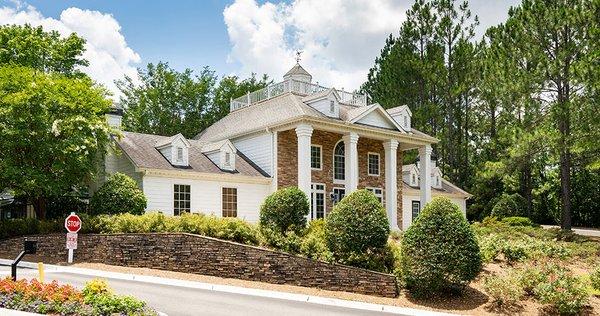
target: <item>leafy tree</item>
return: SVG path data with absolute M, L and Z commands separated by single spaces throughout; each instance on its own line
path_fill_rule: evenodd
M 0 182 L 4 186 L 12 189 L 17 196 L 23 196 L 33 201 L 38 217 L 42 219 L 45 215 L 45 197 L 60 195 L 78 185 L 82 185 L 93 176 L 95 169 L 95 159 L 99 153 L 103 152 L 109 140 L 109 130 L 104 117 L 111 103 L 106 99 L 107 91 L 97 86 L 87 77 L 70 78 L 58 73 L 46 74 L 23 66 L 0 66 L 0 150 Z
M 581 105 L 597 103 L 585 92 L 586 81 L 580 70 L 589 68 L 591 49 L 594 44 L 594 35 L 591 31 L 598 25 L 597 13 L 598 7 L 597 1 L 580 0 L 576 1 L 566 1 L 526 0 L 519 7 L 510 9 L 508 21 L 500 30 L 505 34 L 499 37 L 501 47 L 513 56 L 523 56 L 515 60 L 522 62 L 510 63 L 505 75 L 525 83 L 522 95 L 534 96 L 544 109 L 542 114 L 546 124 L 543 125 L 559 158 L 560 185 L 561 225 L 564 229 L 571 229 L 572 197 L 571 180 L 574 144 L 578 143 L 585 147 L 591 143 L 585 136 L 582 142 L 573 138 L 577 125 L 572 119 L 583 107 Z M 527 70 L 525 76 L 522 68 Z M 529 80 L 522 80 L 524 76 Z
M 29 67 L 44 72 L 57 72 L 66 75 L 84 75 L 80 72 L 79 67 L 88 65 L 87 61 L 80 56 L 84 51 L 85 40 L 74 33 L 63 39 L 57 31 L 45 32 L 41 26 L 33 27 L 27 24 L 23 26 L 15 25 L 10 25 L 0 26 L 0 65 L 5 64 L 20 65 Z
M 272 80 L 269 79 L 267 75 L 263 75 L 259 80 L 254 73 L 248 79 L 241 80 L 236 76 L 224 76 L 214 90 L 214 105 L 211 109 L 210 114 L 209 121 L 207 122 L 208 126 L 217 121 L 229 113 L 230 100 L 243 96 L 247 93 L 261 89 L 272 83 Z
M 292 231 L 297 234 L 300 235 L 306 226 L 306 217 L 309 213 L 310 209 L 307 195 L 296 187 L 289 187 L 280 189 L 268 196 L 261 206 L 260 213 L 260 223 L 261 229 L 269 229 L 284 235 L 288 231 Z
M 149 63 L 145 69 L 138 69 L 139 82 L 127 76 L 116 84 L 122 93 L 120 103 L 126 109 L 123 120 L 125 128 L 130 131 L 162 135 L 173 135 L 181 132 L 187 139 L 195 136 L 199 131 L 208 126 L 209 109 L 211 105 L 213 88 L 216 81 L 215 73 L 205 67 L 199 75 L 194 75 L 192 70 L 187 69 L 180 73 L 172 68 L 166 63 L 160 62 L 156 65 Z
M 127 175 L 120 173 L 114 173 L 99 189 L 93 196 L 90 202 L 90 206 L 92 214 L 111 214 L 130 213 L 135 215 L 139 215 L 143 214 L 147 205 L 147 200 L 144 194 L 135 181 Z

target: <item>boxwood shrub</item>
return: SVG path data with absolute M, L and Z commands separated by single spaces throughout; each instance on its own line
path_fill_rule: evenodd
M 427 296 L 448 291 L 461 292 L 467 284 L 477 276 L 482 267 L 479 247 L 474 233 L 457 206 L 447 198 L 437 197 L 426 205 L 417 219 L 408 229 L 404 235 L 402 242 L 402 253 L 401 264 L 402 272 L 406 286 L 414 296 Z
M 292 231 L 297 235 L 301 234 L 306 225 L 306 218 L 310 211 L 308 198 L 302 191 L 295 187 L 289 187 L 278 190 L 267 197 L 261 206 L 260 213 L 260 225 L 261 229 L 270 230 L 284 234 L 288 231 Z
M 501 219 L 505 217 L 525 216 L 525 210 L 526 200 L 522 196 L 517 193 L 513 194 L 503 194 L 494 206 L 492 210 L 491 215 Z
M 327 245 L 335 260 L 342 263 L 365 268 L 383 271 L 387 271 L 393 269 L 393 256 L 390 249 L 386 247 L 390 229 L 384 208 L 372 192 L 365 190 L 359 190 L 350 194 L 334 206 L 332 211 L 325 220 L 325 238 Z
M 118 214 L 127 212 L 138 215 L 143 214 L 147 205 L 147 200 L 144 194 L 133 179 L 126 175 L 121 173 L 114 173 L 99 189 L 92 197 L 90 202 L 91 214 Z

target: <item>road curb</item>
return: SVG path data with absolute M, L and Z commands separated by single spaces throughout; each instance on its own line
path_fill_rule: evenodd
M 173 286 L 244 295 L 261 297 L 308 303 L 329 306 L 355 309 L 372 312 L 383 312 L 409 316 L 437 316 L 456 315 L 453 314 L 386 305 L 346 300 L 316 296 L 267 290 L 248 288 L 235 286 L 212 284 L 200 282 L 131 274 L 65 266 L 45 265 L 46 273 L 59 272 L 70 273 L 110 279 L 127 280 L 155 284 Z M 37 269 L 37 263 L 21 261 L 18 267 Z M 11 260 L 0 259 L 0 265 L 5 264 L 11 264 Z

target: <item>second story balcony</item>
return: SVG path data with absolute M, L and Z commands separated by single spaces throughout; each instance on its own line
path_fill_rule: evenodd
M 281 82 L 270 85 L 262 89 L 253 92 L 249 92 L 245 95 L 239 97 L 230 101 L 230 112 L 232 112 L 277 96 L 286 93 L 290 92 L 304 96 L 306 96 L 322 92 L 328 90 L 329 88 L 316 84 L 296 79 L 290 78 Z M 367 106 L 367 95 L 355 93 L 335 89 L 340 98 L 340 102 L 352 106 Z

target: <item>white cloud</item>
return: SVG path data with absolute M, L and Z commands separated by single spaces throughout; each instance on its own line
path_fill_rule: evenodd
M 293 66 L 295 49 L 303 50 L 302 64 L 313 76 L 313 80 L 325 85 L 348 90 L 356 89 L 365 81 L 368 71 L 385 42 L 385 38 L 391 33 L 396 33 L 404 19 L 410 2 L 397 0 L 332 0 L 328 1 L 316 0 L 295 0 L 290 3 L 278 3 L 266 2 L 260 5 L 254 0 L 237 0 L 223 10 L 224 18 L 232 48 L 229 57 L 229 62 L 239 62 L 242 67 L 240 75 L 245 76 L 252 72 L 268 74 L 276 80 L 281 79 L 282 75 Z
M 35 7 L 16 1 L 14 6 L 8 6 L 0 7 L 0 24 L 24 24 L 28 23 L 34 26 L 41 26 L 46 30 L 57 30 L 63 37 L 75 32 L 86 40 L 86 50 L 82 57 L 89 61 L 89 66 L 81 69 L 95 80 L 104 85 L 113 93 L 118 94 L 118 90 L 113 81 L 121 78 L 126 74 L 134 78 L 137 76 L 134 64 L 140 63 L 140 56 L 128 46 L 121 32 L 121 27 L 112 15 L 90 10 L 84 10 L 73 7 L 63 10 L 58 19 L 43 16 Z

